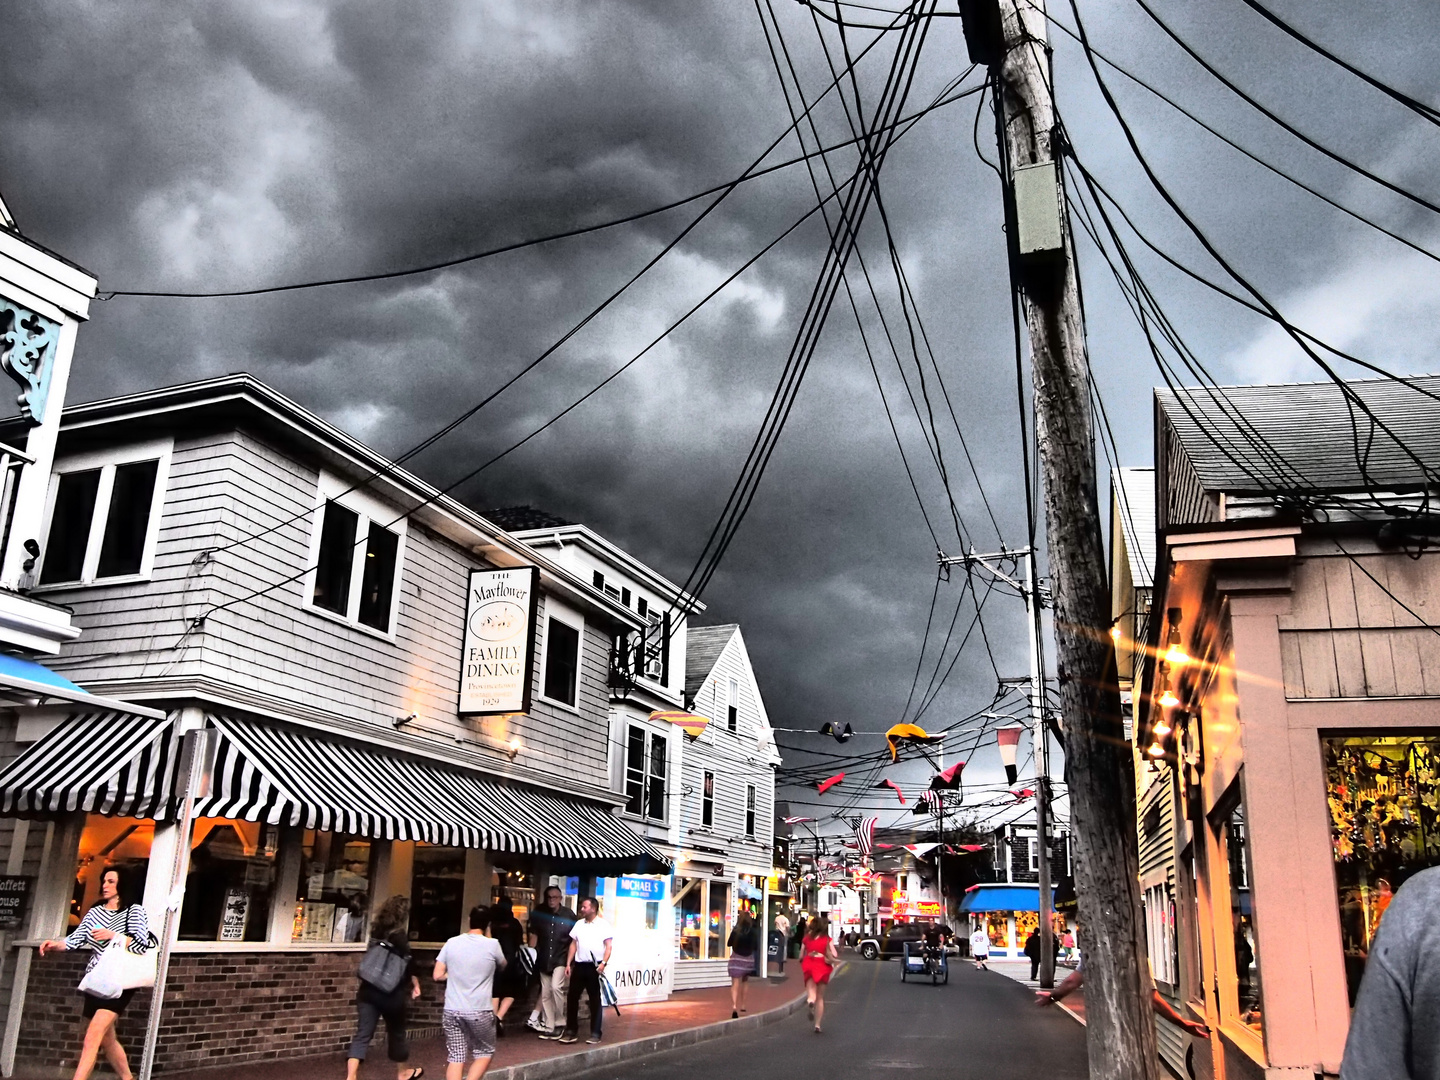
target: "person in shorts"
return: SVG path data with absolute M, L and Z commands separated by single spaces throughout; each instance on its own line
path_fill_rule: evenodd
M 479 1080 L 487 1070 L 495 1051 L 496 1021 L 492 1006 L 492 989 L 496 973 L 505 969 L 506 961 L 500 944 L 489 936 L 490 911 L 477 905 L 469 914 L 470 932 L 448 939 L 437 956 L 433 979 L 446 985 L 442 1025 L 447 1051 L 447 1080 Z

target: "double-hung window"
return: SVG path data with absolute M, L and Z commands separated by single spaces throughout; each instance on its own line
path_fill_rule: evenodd
M 746 794 L 745 833 L 749 836 L 754 836 L 756 831 L 756 785 L 747 785 Z
M 546 698 L 573 707 L 577 705 L 577 693 L 581 634 L 579 629 L 551 614 L 546 622 L 543 694 Z
M 731 732 L 736 732 L 738 728 L 738 703 L 739 699 L 738 682 L 733 678 L 728 680 L 727 699 L 727 729 Z
M 705 771 L 703 777 L 701 824 L 705 827 L 713 827 L 714 809 L 714 772 Z
M 626 763 L 626 812 L 657 821 L 666 821 L 667 742 L 664 736 L 637 725 L 628 728 Z
M 38 580 L 40 586 L 102 583 L 109 580 L 144 578 L 151 572 L 172 447 L 170 440 L 80 456 L 57 461 L 50 491 L 48 528 Z
M 394 632 L 405 535 L 403 516 L 361 492 L 348 490 L 343 481 L 322 473 L 310 565 L 313 569 L 306 587 L 308 606 L 388 636 Z

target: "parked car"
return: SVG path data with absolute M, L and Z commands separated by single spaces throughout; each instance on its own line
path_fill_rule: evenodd
M 892 926 L 888 932 L 880 937 L 869 936 L 860 938 L 857 947 L 860 955 L 866 959 L 888 958 L 901 956 L 906 943 L 916 944 L 923 940 L 925 933 L 932 925 L 927 923 L 900 923 Z M 941 925 L 947 936 L 947 953 L 954 953 L 958 952 L 953 933 L 948 927 Z

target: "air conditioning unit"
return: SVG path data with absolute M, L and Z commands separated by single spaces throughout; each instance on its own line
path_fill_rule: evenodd
M 645 673 L 646 677 L 658 681 L 663 679 L 664 673 L 664 666 L 663 662 L 659 657 L 647 659 L 645 663 Z

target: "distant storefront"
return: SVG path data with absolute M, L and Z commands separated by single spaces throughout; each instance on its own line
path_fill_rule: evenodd
M 967 934 L 983 928 L 990 941 L 991 956 L 998 958 L 1023 958 L 1025 941 L 1039 927 L 1039 886 L 1020 884 L 987 884 L 972 885 L 966 892 L 959 906 L 960 916 L 968 918 Z M 1065 915 L 1057 913 L 1054 918 L 1057 933 L 1063 934 L 1066 924 Z

